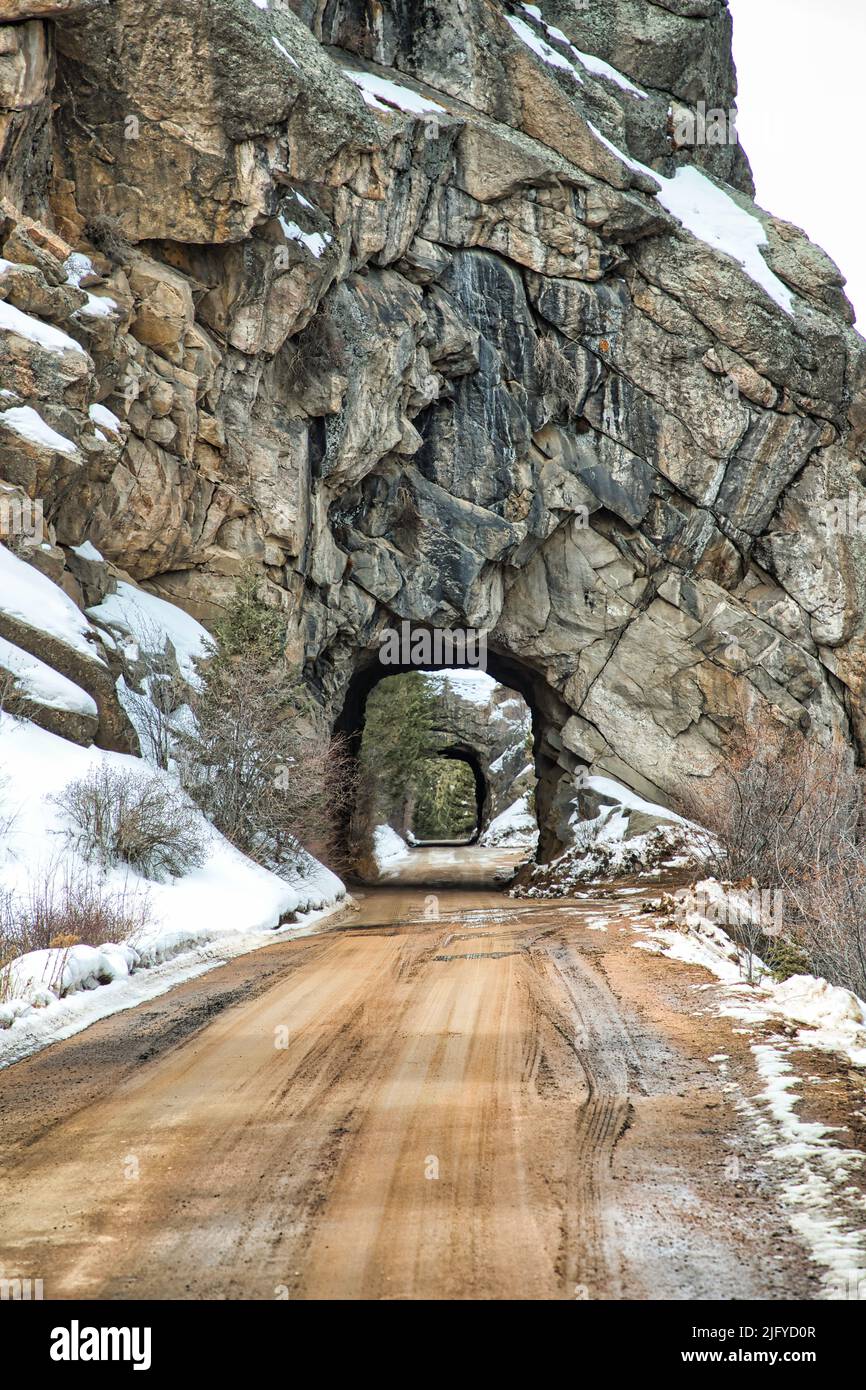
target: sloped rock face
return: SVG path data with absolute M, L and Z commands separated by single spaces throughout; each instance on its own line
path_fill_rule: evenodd
M 134 578 L 207 620 L 251 562 L 289 622 L 288 661 L 303 673 L 327 723 L 339 717 L 352 682 L 372 670 L 383 631 L 397 623 L 487 630 L 492 674 L 513 684 L 533 706 L 543 856 L 564 842 L 577 769 L 588 764 L 663 802 L 724 757 L 733 728 L 765 711 L 865 751 L 866 557 L 861 524 L 866 360 L 836 267 L 796 229 L 754 208 L 749 166 L 726 117 L 736 94 L 725 0 L 545 0 L 540 8 L 496 1 L 202 0 L 1 1 L 0 146 L 2 188 L 0 304 L 60 329 L 82 349 L 52 350 L 1 320 L 0 477 L 45 500 L 52 540 L 69 547 L 87 538 Z M 4 412 L 30 405 L 72 449 L 16 434 Z M 68 253 L 88 254 L 91 271 L 69 284 Z M 91 417 L 98 401 L 121 422 L 109 431 Z M 700 103 L 725 121 L 704 127 Z

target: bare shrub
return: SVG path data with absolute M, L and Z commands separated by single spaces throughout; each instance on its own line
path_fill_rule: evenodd
M 866 836 L 864 822 L 864 771 L 855 767 L 849 750 L 838 740 L 826 745 L 794 728 L 766 719 L 750 725 L 738 746 L 711 778 L 690 787 L 680 803 L 685 814 L 705 827 L 715 838 L 706 845 L 710 868 L 718 877 L 783 892 L 784 912 L 782 936 L 767 931 L 764 923 L 736 924 L 729 933 L 747 952 L 760 954 L 778 975 L 805 968 L 866 997 Z
M 121 221 L 117 216 L 107 213 L 101 213 L 94 216 L 85 229 L 88 238 L 94 246 L 111 260 L 128 266 L 133 254 L 133 246 L 125 232 Z
M 99 766 L 84 777 L 70 783 L 55 799 L 71 823 L 73 843 L 85 856 L 107 866 L 124 863 L 147 876 L 180 875 L 201 864 L 205 856 L 205 846 L 196 810 L 187 797 L 166 779 Z
M 139 887 L 109 887 L 99 874 L 81 871 L 80 865 L 55 865 L 33 878 L 22 892 L 0 891 L 0 1003 L 10 995 L 12 981 L 9 967 L 16 958 L 31 951 L 55 948 L 65 952 L 78 943 L 93 946 L 133 941 L 150 920 L 151 906 L 147 892 Z M 65 956 L 56 961 L 55 975 L 62 971 Z M 56 981 L 52 978 L 44 982 L 50 989 Z
M 786 886 L 799 880 L 804 872 L 821 872 L 832 865 L 845 838 L 857 834 L 862 814 L 863 773 L 854 767 L 850 752 L 839 740 L 828 746 L 792 727 L 768 718 L 745 724 L 745 733 L 709 779 L 694 779 L 680 799 L 684 814 L 713 834 L 719 845 L 706 847 L 715 873 L 735 881 L 752 878 L 763 888 Z
M 163 770 L 170 768 L 176 736 L 176 715 L 181 706 L 188 702 L 188 688 L 178 669 L 174 656 L 163 644 L 166 640 L 153 624 L 143 623 L 139 629 L 137 642 L 131 650 L 119 648 L 119 660 L 125 687 L 124 704 L 137 734 L 143 757 L 149 762 Z

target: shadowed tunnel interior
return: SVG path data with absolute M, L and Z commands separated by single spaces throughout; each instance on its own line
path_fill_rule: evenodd
M 495 796 L 485 766 L 492 762 L 490 750 L 486 745 L 491 719 L 476 712 L 467 726 L 453 720 L 436 724 L 438 746 L 431 748 L 430 757 L 460 762 L 468 766 L 474 786 L 475 817 L 470 835 L 462 827 L 453 839 L 476 846 L 483 830 L 509 803 L 502 796 L 520 770 L 533 784 L 533 801 L 528 815 L 537 816 L 543 850 L 544 813 L 552 804 L 563 769 L 555 754 L 559 740 L 548 735 L 559 722 L 561 706 L 554 693 L 536 673 L 499 653 L 488 651 L 483 669 L 468 663 L 383 664 L 376 649 L 360 652 L 358 663 L 346 689 L 342 707 L 333 727 L 336 734 L 344 736 L 349 753 L 361 766 L 369 701 L 379 683 L 401 675 L 442 672 L 466 678 L 476 675 L 500 692 L 491 708 L 493 721 L 515 719 L 515 703 L 522 711 L 525 725 L 520 765 L 504 774 L 500 768 L 495 779 Z M 369 804 L 369 789 L 362 779 L 355 804 L 347 806 L 346 823 L 350 841 L 358 848 L 363 837 L 358 831 Z M 388 816 L 392 825 L 410 840 L 415 832 L 411 817 L 401 822 Z M 417 838 L 425 843 L 433 842 L 433 835 L 419 830 Z M 525 743 L 531 722 L 531 750 Z M 544 687 L 539 701 L 539 685 Z

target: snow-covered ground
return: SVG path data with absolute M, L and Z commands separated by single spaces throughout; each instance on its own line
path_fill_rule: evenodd
M 373 855 L 378 873 L 383 874 L 410 855 L 410 850 L 405 840 L 389 825 L 385 824 L 377 826 L 373 835 Z
M 529 794 L 525 793 L 493 819 L 479 841 L 481 847 L 523 848 L 534 849 L 537 844 L 539 835 L 537 820 L 529 805 Z
M 714 880 L 706 880 L 668 900 L 675 926 L 657 926 L 649 914 L 638 920 L 638 947 L 707 969 L 721 984 L 705 986 L 719 1012 L 737 1020 L 740 1032 L 761 1034 L 749 1043 L 763 1085 L 758 1097 L 746 1096 L 728 1076 L 728 1057 L 715 1057 L 724 1086 L 751 1121 L 777 1177 L 790 1224 L 823 1269 L 823 1295 L 830 1299 L 863 1298 L 866 1291 L 866 1201 L 850 1180 L 851 1171 L 862 1171 L 866 1155 L 835 1142 L 832 1127 L 799 1118 L 796 1108 L 802 1083 L 795 1061 L 803 1068 L 803 1050 L 811 1048 L 840 1055 L 855 1068 L 866 1068 L 866 1004 L 854 994 L 817 977 L 799 974 L 780 982 L 774 979 L 763 962 L 753 956 L 748 960 L 714 918 L 733 912 L 740 921 L 750 903 Z M 775 1024 L 786 1031 L 772 1033 Z
M 195 810 L 202 847 L 199 863 L 180 875 L 156 881 L 126 866 L 100 866 L 85 857 L 70 835 L 71 827 L 56 797 L 71 783 L 101 769 L 166 781 L 177 798 L 185 796 L 175 779 L 137 757 L 76 744 L 0 710 L 0 894 L 14 905 L 28 902 L 34 891 L 63 893 L 65 884 L 85 885 L 125 909 L 134 928 L 128 940 L 100 945 L 70 944 L 26 953 L 10 963 L 0 977 L 0 1067 L 113 1011 L 126 1008 L 232 956 L 268 943 L 275 929 L 300 931 L 346 896 L 341 880 L 301 849 L 291 867 L 276 874 L 246 858 Z M 206 629 L 171 604 L 123 583 L 92 614 L 113 629 L 113 640 L 146 651 L 173 650 L 179 670 L 190 684 L 197 680 L 196 662 L 212 644 Z M 0 545 L 0 608 L 100 662 L 93 629 L 66 593 Z M 5 642 L 0 658 L 19 680 L 21 690 L 44 703 L 95 715 L 94 701 L 52 668 Z M 92 546 L 84 558 L 101 559 Z

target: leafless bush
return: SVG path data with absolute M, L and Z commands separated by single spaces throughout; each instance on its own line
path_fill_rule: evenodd
M 113 214 L 103 213 L 95 215 L 87 226 L 86 231 L 88 238 L 94 246 L 111 260 L 128 265 L 133 253 L 133 247 L 126 234 L 119 218 Z
M 850 752 L 839 740 L 828 746 L 790 726 L 769 719 L 743 724 L 746 732 L 711 777 L 693 781 L 681 799 L 683 813 L 713 834 L 718 842 L 711 867 L 720 875 L 735 881 L 752 878 L 763 887 L 785 887 L 806 872 L 822 872 L 832 866 L 846 837 L 859 835 L 863 800 L 863 773 L 854 767 Z
M 140 888 L 109 887 L 99 874 L 81 872 L 81 865 L 53 865 L 34 877 L 24 890 L 16 893 L 0 890 L 0 1003 L 9 995 L 11 981 L 9 967 L 12 961 L 27 952 L 52 948 L 66 950 L 77 944 L 100 946 L 107 943 L 133 940 L 149 922 L 151 907 L 148 893 Z
M 217 656 L 203 674 L 202 689 L 192 698 L 198 733 L 184 739 L 180 759 L 182 780 L 189 793 L 213 824 L 238 848 L 261 863 L 277 868 L 295 855 L 299 845 L 339 867 L 343 824 L 351 792 L 353 763 L 344 739 L 323 737 L 314 720 L 303 713 L 298 695 L 287 686 L 284 666 L 251 650 L 244 656 Z
M 865 996 L 866 992 L 866 836 L 864 822 L 864 771 L 855 767 L 849 750 L 839 740 L 827 745 L 794 729 L 766 719 L 750 726 L 737 748 L 711 778 L 691 786 L 682 802 L 683 812 L 713 833 L 715 844 L 708 841 L 709 869 L 722 878 L 782 892 L 784 905 L 783 936 L 767 932 L 763 923 L 730 931 L 746 951 L 755 951 L 783 974 L 798 965 Z
M 205 846 L 197 813 L 190 800 L 166 779 L 99 766 L 84 777 L 69 784 L 56 800 L 71 822 L 71 840 L 84 855 L 106 866 L 123 863 L 148 876 L 179 875 L 202 863 L 205 856 Z
M 562 413 L 568 416 L 575 416 L 584 402 L 580 376 L 562 348 L 552 335 L 546 334 L 536 338 L 534 350 L 534 365 L 539 378 L 542 391 L 555 413 Z

